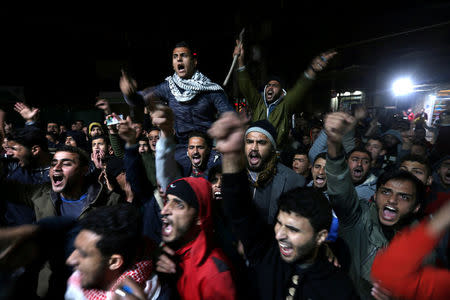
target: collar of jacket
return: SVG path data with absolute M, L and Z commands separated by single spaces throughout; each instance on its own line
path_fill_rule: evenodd
M 82 213 L 83 213 L 85 209 L 97 201 L 100 195 L 104 189 L 104 187 L 100 182 L 96 181 L 89 183 L 87 190 L 87 206 L 83 209 Z M 53 189 L 52 189 L 50 194 L 51 196 L 51 200 L 55 206 L 56 208 L 58 204 L 61 201 L 60 194 L 53 191 Z

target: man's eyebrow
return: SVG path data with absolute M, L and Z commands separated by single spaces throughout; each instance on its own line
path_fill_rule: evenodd
M 57 159 L 52 159 L 52 162 L 59 162 L 57 161 L 67 162 L 65 161 L 75 162 L 75 160 L 66 158 L 64 158 L 59 160 Z

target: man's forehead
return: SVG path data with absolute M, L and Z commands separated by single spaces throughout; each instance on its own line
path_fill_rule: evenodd
M 103 138 L 95 138 L 97 139 L 93 139 L 92 142 L 93 143 L 105 143 L 105 139 Z
M 417 161 L 403 161 L 401 164 L 401 166 L 412 168 L 419 168 L 425 170 L 427 169 L 425 165 Z
M 189 48 L 185 47 L 178 47 L 173 50 L 173 54 L 181 54 L 185 53 L 187 54 L 191 54 L 191 52 Z
M 152 136 L 158 136 L 159 134 L 159 130 L 153 130 L 149 132 L 149 135 Z
M 78 154 L 70 152 L 64 151 L 59 151 L 55 153 L 53 157 L 53 160 L 60 160 L 65 159 L 78 160 Z
M 350 156 L 350 158 L 355 158 L 353 157 L 361 158 L 365 158 L 369 159 L 370 157 L 368 153 L 358 151 L 354 151 Z
M 189 138 L 189 145 L 193 145 L 195 144 L 199 145 L 197 144 L 205 145 L 206 143 L 205 139 L 202 137 L 196 136 Z
M 294 158 L 300 159 L 303 158 L 307 158 L 307 155 L 305 154 L 295 154 Z
M 387 188 L 392 190 L 397 193 L 400 193 L 415 194 L 415 185 L 411 181 L 404 179 L 398 179 L 394 178 L 394 179 L 389 180 L 384 184 L 383 184 L 379 187 L 384 188 L 382 187 Z
M 314 165 L 326 165 L 326 159 L 322 158 L 317 158 L 315 162 L 314 161 Z
M 248 139 L 260 140 L 264 140 L 269 141 L 268 137 L 264 134 L 256 131 L 252 131 L 248 133 L 246 137 Z

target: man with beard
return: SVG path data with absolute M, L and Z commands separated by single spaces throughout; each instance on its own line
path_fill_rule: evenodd
M 13 160 L 5 160 L 5 174 L 7 182 L 15 182 L 25 184 L 42 184 L 50 181 L 49 175 L 51 155 L 48 149 L 48 145 L 47 140 L 43 132 L 37 128 L 32 126 L 28 126 L 16 130 L 9 138 L 10 147 Z M 35 216 L 33 210 L 22 204 L 5 201 L 3 205 L 5 206 L 3 218 L 6 225 L 13 225 L 28 224 L 35 221 Z M 5 200 L 9 200 L 7 197 Z
M 377 186 L 373 201 L 360 201 L 354 185 L 348 163 L 346 163 L 342 145 L 343 136 L 356 125 L 354 117 L 342 112 L 328 114 L 325 121 L 325 129 L 327 133 L 328 152 L 326 169 L 328 184 L 328 194 L 339 221 L 339 235 L 346 243 L 350 252 L 351 259 L 349 273 L 361 298 L 366 299 L 383 291 L 373 285 L 370 272 L 373 261 L 377 251 L 386 246 L 394 236 L 397 231 L 413 223 L 425 196 L 425 189 L 423 183 L 409 172 L 398 170 L 383 173 L 377 181 Z
M 311 171 L 312 175 L 312 179 L 307 185 L 308 187 L 312 187 L 317 190 L 323 193 L 328 200 L 327 188 L 327 184 L 325 168 L 326 164 L 326 151 L 316 156 Z M 327 241 L 336 241 L 338 234 L 338 220 L 333 210 L 332 213 L 333 217 L 331 226 L 329 230 L 329 233 L 327 237 Z
M 238 56 L 238 63 L 239 67 L 237 72 L 240 91 L 244 96 L 252 112 L 252 121 L 263 120 L 267 120 L 276 128 L 277 134 L 276 144 L 282 149 L 288 140 L 289 130 L 289 121 L 294 113 L 299 112 L 302 106 L 301 102 L 305 94 L 311 86 L 317 74 L 325 68 L 329 62 L 337 53 L 333 51 L 325 52 L 314 58 L 306 70 L 301 75 L 293 87 L 287 91 L 285 90 L 286 86 L 283 80 L 277 76 L 270 76 L 266 81 L 263 93 L 259 93 L 251 81 L 250 74 L 246 69 L 244 55 L 244 47 L 237 41 L 233 56 Z
M 227 111 L 233 111 L 233 107 L 229 102 L 225 92 L 221 86 L 213 82 L 203 74 L 197 70 L 197 53 L 185 42 L 180 42 L 175 45 L 172 52 L 172 65 L 175 72 L 172 76 L 167 77 L 164 82 L 154 87 L 148 88 L 142 91 L 137 91 L 136 81 L 124 73 L 120 80 L 120 87 L 126 101 L 130 105 L 135 106 L 154 105 L 155 100 L 164 102 L 172 109 L 175 116 L 174 124 L 176 140 L 175 159 L 185 168 L 189 168 L 190 163 L 185 153 L 188 142 L 188 136 L 189 132 L 194 131 L 206 132 L 214 121 L 217 115 Z M 207 159 L 213 160 L 214 155 Z
M 350 173 L 351 178 L 355 187 L 357 193 L 360 199 L 368 200 L 375 194 L 377 177 L 373 174 L 370 173 L 371 161 L 371 156 L 369 152 L 363 148 L 356 148 L 349 152 L 347 163 Z
M 253 200 L 259 215 L 266 223 L 270 225 L 274 223 L 278 208 L 277 202 L 281 194 L 298 187 L 303 187 L 305 184 L 305 178 L 279 162 L 276 151 L 277 144 L 276 143 L 277 132 L 271 123 L 267 120 L 260 120 L 251 124 L 245 133 L 244 143 L 245 153 L 247 163 L 248 181 L 253 190 Z
M 221 249 L 214 244 L 214 220 L 213 215 L 215 202 L 211 201 L 211 184 L 203 178 L 186 177 L 174 181 L 167 187 L 167 199 L 161 212 L 162 218 L 162 240 L 169 248 L 163 248 L 167 252 L 160 256 L 157 266 L 157 270 L 167 273 L 176 273 L 176 268 L 179 268 L 176 286 L 182 299 L 235 299 L 237 296 L 230 263 Z M 172 256 L 172 260 L 178 261 L 176 266 L 172 263 L 169 271 L 164 263 L 168 259 L 168 255 Z
M 245 169 L 245 159 L 242 150 L 242 140 L 244 136 L 246 145 L 249 139 L 263 140 L 245 132 L 244 122 L 235 115 L 226 113 L 212 127 L 209 132 L 212 137 L 216 138 L 218 150 L 223 154 L 223 184 L 222 188 L 225 208 L 232 221 L 233 228 L 244 247 L 244 251 L 250 267 L 249 287 L 248 298 L 257 299 L 357 299 L 349 277 L 327 261 L 322 248 L 331 223 L 331 206 L 323 194 L 311 188 L 297 188 L 281 194 L 277 211 L 273 234 L 266 230 L 265 222 L 255 215 L 251 199 L 252 193 L 245 181 L 248 175 Z M 257 163 L 256 159 L 250 163 Z

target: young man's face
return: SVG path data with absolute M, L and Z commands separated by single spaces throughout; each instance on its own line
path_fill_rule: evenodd
M 148 153 L 150 149 L 148 141 L 142 140 L 141 139 L 138 143 L 139 147 L 138 150 L 140 154 Z
M 426 157 L 426 149 L 424 145 L 417 144 L 413 144 L 411 147 L 410 153 L 414 155 L 417 155 L 422 157 Z
M 372 161 L 376 161 L 377 160 L 379 156 L 381 156 L 385 154 L 381 141 L 372 139 L 371 140 L 370 138 L 365 147 L 367 151 L 371 153 Z
M 312 128 L 311 131 L 311 136 L 312 142 L 316 140 L 319 134 L 320 134 L 321 128 Z
M 403 170 L 407 171 L 411 173 L 426 185 L 430 185 L 432 180 L 432 178 L 431 174 L 428 174 L 427 167 L 419 162 L 417 161 L 403 161 L 400 166 L 400 169 Z
M 81 281 L 81 288 L 88 289 L 96 288 L 105 290 L 108 284 L 105 280 L 107 276 L 105 274 L 109 273 L 108 263 L 108 259 L 104 257 L 97 247 L 97 243 L 101 238 L 101 236 L 90 230 L 81 230 L 77 236 L 74 243 L 75 249 L 66 261 L 66 264 L 72 266 L 74 270 L 79 272 Z
M 214 201 L 215 200 L 220 200 L 222 199 L 221 188 L 222 179 L 222 175 L 221 173 L 217 173 L 213 176 L 215 177 L 211 179 L 212 191 Z
M 183 244 L 193 239 L 196 233 L 195 229 L 198 225 L 198 211 L 193 207 L 187 204 L 187 203 L 176 196 L 169 194 L 167 196 L 167 201 L 161 211 L 162 219 L 162 240 L 167 243 L 179 243 Z
M 378 211 L 378 215 L 380 223 L 386 226 L 393 226 L 406 216 L 412 213 L 416 213 L 421 206 L 417 204 L 416 193 L 416 188 L 413 182 L 408 180 L 392 179 L 379 187 L 374 195 L 374 198 L 376 202 Z
M 313 180 L 313 186 L 316 188 L 324 188 L 326 185 L 327 181 L 325 169 L 326 163 L 326 159 L 321 158 L 317 158 L 314 163 L 311 169 L 312 176 Z
M 308 156 L 304 154 L 295 154 L 293 160 L 292 165 L 292 169 L 298 174 L 305 176 L 307 176 L 309 171 L 310 166 Z
M 90 133 L 91 137 L 94 137 L 102 134 L 103 133 L 100 127 L 96 126 L 93 126 Z
M 208 148 L 205 140 L 201 137 L 191 137 L 188 142 L 188 146 L 187 155 L 189 158 L 193 167 L 198 168 L 202 167 L 207 163 L 208 159 Z
M 438 174 L 440 178 L 442 184 L 446 187 L 450 187 L 450 159 L 446 159 L 448 160 L 443 161 L 440 166 L 438 170 Z
M 71 136 L 67 136 L 65 141 L 65 145 L 70 146 L 77 147 L 77 144 L 75 139 Z
M 76 121 L 75 124 L 75 130 L 82 130 L 83 126 L 83 123 L 80 121 Z
M 383 140 L 385 144 L 388 149 L 395 147 L 396 145 L 400 143 L 400 142 L 394 135 L 388 134 L 383 137 Z
M 272 145 L 270 141 L 267 136 L 259 132 L 254 131 L 248 133 L 246 137 L 245 144 L 245 152 L 247 159 L 247 166 L 250 171 L 258 172 L 262 171 L 265 167 L 272 154 Z
M 293 263 L 299 261 L 306 262 L 313 257 L 316 250 L 322 241 L 315 232 L 308 219 L 301 216 L 295 213 L 289 213 L 280 210 L 277 216 L 276 223 L 274 229 L 275 233 L 275 237 L 278 242 L 281 258 L 288 263 Z M 325 229 L 324 232 L 328 232 Z
M 103 151 L 101 152 L 107 153 L 108 151 L 108 145 L 103 138 L 99 138 L 97 139 L 93 139 L 92 142 L 92 152 Z
M 178 76 L 183 79 L 187 79 L 191 78 L 194 73 L 197 64 L 197 60 L 193 56 L 191 52 L 188 48 L 184 47 L 178 47 L 173 50 L 172 59 L 172 64 L 173 68 Z
M 51 167 L 49 173 L 50 178 L 52 185 L 53 191 L 57 193 L 64 193 L 69 192 L 73 189 L 79 186 L 83 182 L 83 178 L 87 171 L 87 166 L 80 166 L 80 162 L 78 154 L 64 151 L 56 152 L 51 162 Z
M 11 141 L 10 145 L 10 149 L 14 158 L 18 160 L 18 162 L 21 167 L 25 167 L 30 165 L 32 158 L 32 154 L 30 150 L 26 147 L 20 144 L 13 141 Z
M 155 152 L 156 150 L 156 144 L 160 137 L 160 133 L 159 130 L 153 130 L 149 132 L 147 136 L 148 138 L 151 151 Z
M 265 89 L 265 94 L 267 103 L 270 103 L 278 99 L 280 95 L 282 90 L 281 86 L 279 82 L 275 80 L 272 80 L 268 82 Z
M 370 168 L 370 158 L 368 154 L 364 152 L 354 151 L 350 156 L 348 160 L 348 165 L 350 172 L 351 177 L 354 184 L 359 184 L 363 182 L 366 178 L 369 172 Z

